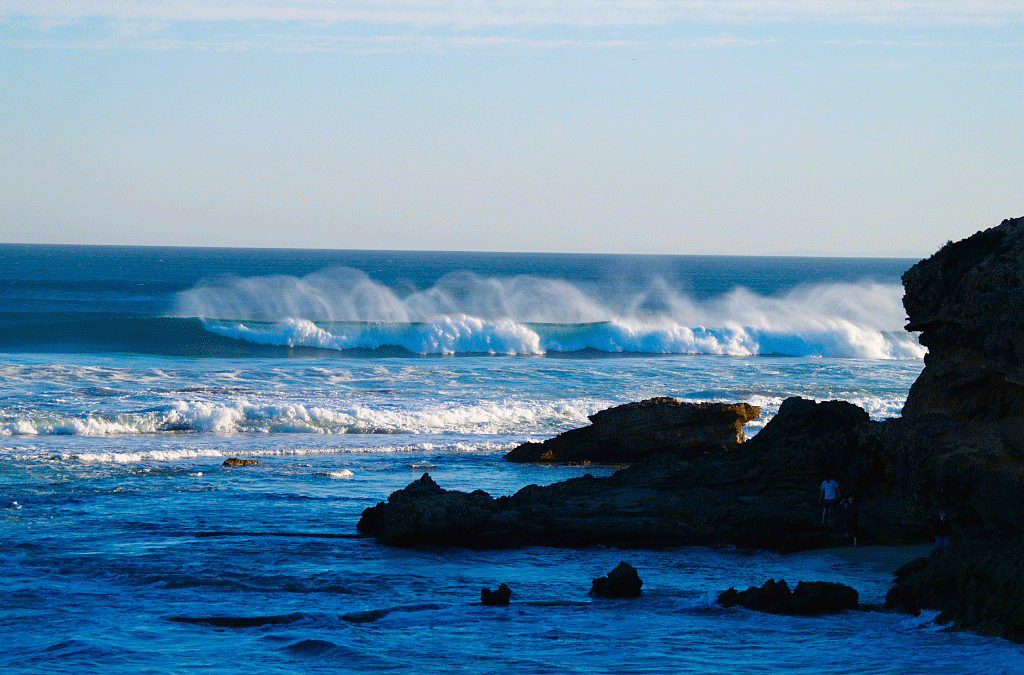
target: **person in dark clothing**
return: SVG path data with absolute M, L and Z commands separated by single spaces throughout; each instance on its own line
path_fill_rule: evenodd
M 945 511 L 940 511 L 937 518 L 934 523 L 933 528 L 933 532 L 935 536 L 935 550 L 942 550 L 949 547 L 952 530 L 951 521 L 949 520 Z
M 846 523 L 846 534 L 847 538 L 852 538 L 853 546 L 858 546 L 859 526 L 859 505 L 854 497 L 849 497 L 842 503 L 845 509 Z

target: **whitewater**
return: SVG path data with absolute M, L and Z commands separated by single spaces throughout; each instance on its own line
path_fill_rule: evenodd
M 716 592 L 775 579 L 841 581 L 858 589 L 863 603 L 880 610 L 894 568 L 922 551 L 878 547 L 784 555 L 726 549 L 465 551 L 454 549 L 391 550 L 356 535 L 361 511 L 428 472 L 442 487 L 500 495 L 581 475 L 608 475 L 618 467 L 516 466 L 502 460 L 509 448 L 588 423 L 588 415 L 613 405 L 662 395 L 689 401 L 750 402 L 764 411 L 745 431 L 756 435 L 788 396 L 854 401 L 877 420 L 898 415 L 926 350 L 905 330 L 900 276 L 914 260 L 319 251 L 1 245 L 0 268 L 0 522 L 0 669 L 6 673 L 351 673 L 420 671 L 442 673 L 822 672 L 871 673 L 1021 673 L 1021 647 L 988 637 L 944 632 L 929 615 L 914 618 L 874 611 L 811 621 L 715 608 Z M 637 601 L 598 601 L 586 595 L 591 582 L 622 560 L 632 563 L 645 582 Z M 481 607 L 479 589 L 505 582 L 513 589 L 511 608 Z M 229 457 L 258 460 L 260 466 L 224 467 Z
M 609 353 L 819 356 L 882 359 L 922 359 L 925 350 L 909 335 L 901 331 L 902 289 L 898 284 L 863 281 L 859 283 L 809 283 L 768 298 L 738 286 L 721 296 L 699 301 L 674 288 L 662 277 L 652 277 L 643 288 L 588 288 L 565 280 L 522 276 L 495 279 L 468 272 L 448 273 L 428 288 L 401 295 L 357 270 L 336 269 L 298 277 L 229 278 L 178 294 L 174 315 L 203 318 L 206 329 L 224 336 L 260 344 L 338 350 L 397 348 L 416 354 L 480 354 L 535 355 L 593 350 Z

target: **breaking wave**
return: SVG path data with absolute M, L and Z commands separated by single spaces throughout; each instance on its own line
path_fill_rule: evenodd
M 800 286 L 782 295 L 764 296 L 741 287 L 708 300 L 697 300 L 657 279 L 640 292 L 527 276 L 496 278 L 463 272 L 446 275 L 430 288 L 402 293 L 351 269 L 336 269 L 300 277 L 281 276 L 222 279 L 179 293 L 174 314 L 181 319 L 201 319 L 205 330 L 221 338 L 269 348 L 326 350 L 345 352 L 393 350 L 400 353 L 428 355 L 485 354 L 538 355 L 555 353 L 769 355 L 878 359 L 922 359 L 926 351 L 911 334 L 901 329 L 905 322 L 901 286 L 868 281 Z

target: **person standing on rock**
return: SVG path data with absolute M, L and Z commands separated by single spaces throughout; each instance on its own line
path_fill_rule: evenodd
M 820 486 L 820 502 L 823 506 L 822 517 L 822 525 L 826 524 L 826 517 L 830 526 L 832 523 L 832 517 L 840 496 L 840 491 L 838 482 L 831 476 L 827 476 Z
M 950 545 L 950 541 L 952 533 L 951 521 L 949 520 L 945 511 L 940 511 L 933 527 L 933 532 L 935 536 L 935 551 L 938 552 L 947 549 Z

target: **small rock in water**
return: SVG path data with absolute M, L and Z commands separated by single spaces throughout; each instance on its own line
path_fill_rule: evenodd
M 623 561 L 607 575 L 593 580 L 590 595 L 605 598 L 634 598 L 640 596 L 643 583 L 635 569 L 629 564 Z
M 256 460 L 250 459 L 229 458 L 222 463 L 222 466 L 227 467 L 261 466 L 263 463 Z
M 481 589 L 481 600 L 482 604 L 490 606 L 508 606 L 510 603 L 510 597 L 512 593 L 510 589 L 505 583 L 501 583 L 497 589 L 493 591 L 487 588 Z

